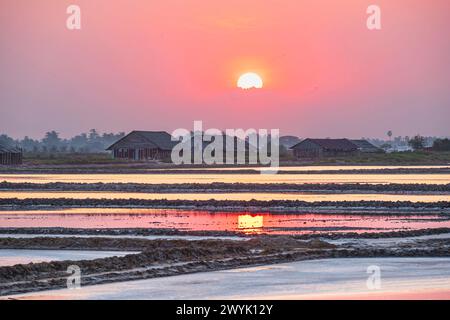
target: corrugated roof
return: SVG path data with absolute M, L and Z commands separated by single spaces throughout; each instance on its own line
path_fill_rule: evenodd
M 357 150 L 358 147 L 349 140 L 347 139 L 319 139 L 307 138 L 299 143 L 292 147 L 290 148 L 292 149 L 296 148 L 300 146 L 305 142 L 310 142 L 315 144 L 325 149 L 330 150 L 339 150 L 352 151 Z

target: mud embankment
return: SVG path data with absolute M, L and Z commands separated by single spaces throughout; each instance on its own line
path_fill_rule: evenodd
M 376 193 L 421 194 L 450 194 L 450 183 L 445 185 L 429 184 L 375 184 L 353 183 L 344 184 L 330 183 L 321 184 L 317 183 L 298 184 L 280 183 L 255 184 L 253 183 L 212 183 L 206 184 L 196 183 L 174 184 L 155 184 L 133 183 L 64 183 L 60 182 L 52 183 L 15 183 L 2 181 L 0 184 L 0 190 L 11 191 L 9 190 L 22 191 L 90 191 L 105 192 L 162 193 L 202 193 L 263 192 L 297 192 L 332 193 L 336 192 L 343 193 Z
M 146 236 L 168 236 L 205 237 L 203 236 L 214 237 L 254 238 L 273 235 L 264 234 L 264 232 L 257 234 L 248 234 L 240 232 L 228 231 L 193 231 L 163 228 L 116 228 L 94 229 L 53 227 L 54 228 L 0 228 L 0 235 L 38 235 L 43 237 L 55 235 L 76 236 L 94 236 L 98 237 L 107 236 L 112 236 L 120 238 Z M 450 228 L 435 228 L 431 229 L 427 229 L 383 232 L 364 232 L 360 233 L 352 232 L 341 232 L 337 233 L 323 232 L 319 232 L 314 234 L 296 235 L 290 237 L 300 240 L 308 240 L 320 238 L 326 240 L 332 240 L 350 238 L 370 239 L 389 238 L 398 238 L 445 234 L 450 234 Z
M 226 170 L 219 168 L 212 168 L 208 167 L 192 169 L 193 168 L 179 168 L 175 166 L 168 167 L 167 169 L 157 169 L 141 167 L 103 166 L 70 166 L 63 165 L 59 166 L 36 166 L 8 167 L 0 168 L 0 173 L 11 174 L 104 174 L 244 174 L 248 175 L 253 174 L 261 174 L 261 170 L 246 168 L 226 168 Z M 301 175 L 308 174 L 446 174 L 450 173 L 450 168 L 446 167 L 428 168 L 386 168 L 382 169 L 378 168 L 374 169 L 340 169 L 318 170 L 283 170 L 283 167 L 279 167 L 276 174 L 297 174 Z
M 99 249 L 109 247 L 118 247 L 133 250 L 141 250 L 140 254 L 132 254 L 122 257 L 112 257 L 86 261 L 60 261 L 22 265 L 7 267 L 0 267 L 0 295 L 4 295 L 48 289 L 64 288 L 67 280 L 67 268 L 71 265 L 76 265 L 80 267 L 82 274 L 82 285 L 88 285 L 109 282 L 134 280 L 204 271 L 218 270 L 242 266 L 262 264 L 301 259 L 325 257 L 329 255 L 327 250 L 333 250 L 336 246 L 317 240 L 306 242 L 288 238 L 253 239 L 244 242 L 213 240 L 193 241 L 175 240 L 171 241 L 163 240 L 144 240 L 136 241 L 133 245 L 129 240 L 117 239 L 91 239 L 69 238 L 61 239 L 45 238 L 37 239 L 0 239 L 0 248 L 9 247 L 31 246 L 49 249 L 70 248 L 75 249 Z
M 112 228 L 96 229 L 74 228 L 53 227 L 47 228 L 35 228 L 31 227 L 23 228 L 22 227 L 16 228 L 10 228 L 0 227 L 0 234 L 6 235 L 8 234 L 15 235 L 19 234 L 24 235 L 75 235 L 80 236 L 84 235 L 97 236 L 118 236 L 122 237 L 133 236 L 194 236 L 204 237 L 202 236 L 216 237 L 249 237 L 251 236 L 241 232 L 227 231 L 199 231 L 181 230 L 173 228 Z
M 247 201 L 235 200 L 175 200 L 159 199 L 155 200 L 133 199 L 81 199 L 63 198 L 47 199 L 43 198 L 27 199 L 8 198 L 0 200 L 0 210 L 27 210 L 69 208 L 140 208 L 205 210 L 213 212 L 221 211 L 226 212 L 240 212 L 244 211 L 253 212 L 281 213 L 285 214 L 302 212 L 332 214 L 338 213 L 347 214 L 373 215 L 378 214 L 439 214 L 446 215 L 450 214 L 450 201 L 433 202 L 429 203 L 402 201 L 327 201 L 308 202 L 297 200 L 271 200 L 267 201 L 251 200 Z

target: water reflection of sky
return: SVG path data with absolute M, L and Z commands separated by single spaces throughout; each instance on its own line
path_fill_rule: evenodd
M 377 184 L 398 183 L 409 184 L 413 183 L 430 184 L 446 184 L 450 183 L 450 174 L 340 174 L 336 173 L 328 174 L 280 174 L 276 175 L 272 174 L 210 174 L 206 173 L 196 174 L 191 174 L 0 174 L 0 181 L 15 182 L 44 183 L 56 182 L 77 183 L 137 183 L 160 184 L 201 183 L 211 183 L 215 182 L 230 183 L 364 183 Z
M 237 218 L 238 222 L 237 223 L 237 229 L 242 231 L 246 233 L 258 233 L 264 226 L 264 217 L 265 216 L 261 215 L 240 214 Z
M 16 198 L 21 199 L 40 198 L 53 199 L 60 198 L 83 199 L 134 199 L 157 200 L 163 199 L 172 200 L 196 200 L 203 201 L 212 199 L 217 200 L 243 201 L 256 200 L 262 201 L 279 200 L 297 200 L 309 202 L 322 201 L 400 201 L 423 202 L 429 202 L 450 201 L 450 194 L 431 195 L 421 194 L 371 194 L 321 193 L 272 193 L 268 192 L 236 193 L 152 193 L 108 192 L 75 192 L 43 191 L 0 191 L 0 199 Z
M 148 209 L 80 208 L 76 209 L 27 211 L 5 211 L 0 213 L 0 227 L 55 227 L 78 228 L 173 228 L 183 230 L 234 231 L 246 233 L 303 234 L 326 232 L 373 232 L 397 230 L 408 230 L 445 227 L 450 228 L 450 219 L 437 215 L 375 215 L 367 216 L 335 214 L 276 214 L 240 212 L 231 213 L 227 212 L 188 211 L 178 210 Z

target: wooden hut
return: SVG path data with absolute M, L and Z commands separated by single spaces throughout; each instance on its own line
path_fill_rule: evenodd
M 0 165 L 20 165 L 22 164 L 23 156 L 21 148 L 13 147 L 0 143 Z
M 141 160 L 157 160 L 170 159 L 172 149 L 175 144 L 171 139 L 171 135 L 169 133 L 161 131 L 133 131 L 116 142 L 105 150 L 112 151 L 112 156 L 116 159 Z
M 361 140 L 349 140 L 358 147 L 359 152 L 364 153 L 382 153 L 385 151 L 375 146 L 366 140 L 365 140 L 359 139 Z
M 358 154 L 358 147 L 353 143 L 347 139 L 314 139 L 308 138 L 290 148 L 294 151 L 293 152 L 294 156 L 300 159 L 310 159 L 327 157 L 342 156 L 350 156 Z

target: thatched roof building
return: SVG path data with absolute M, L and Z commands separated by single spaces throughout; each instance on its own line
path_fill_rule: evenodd
M 357 154 L 359 148 L 348 139 L 316 139 L 308 138 L 290 148 L 293 150 L 294 157 L 295 156 L 298 158 L 304 158 L 308 159 L 315 158 L 327 157 L 336 156 L 349 156 Z
M 113 152 L 113 157 L 117 159 L 142 160 L 160 160 L 170 158 L 171 151 L 176 142 L 173 142 L 169 133 L 162 131 L 133 131 L 106 149 Z
M 23 158 L 22 150 L 19 148 L 0 143 L 0 165 L 18 165 L 22 164 Z
M 361 140 L 350 140 L 351 142 L 357 146 L 359 151 L 363 153 L 382 153 L 385 151 L 375 146 L 366 140 L 359 139 Z

